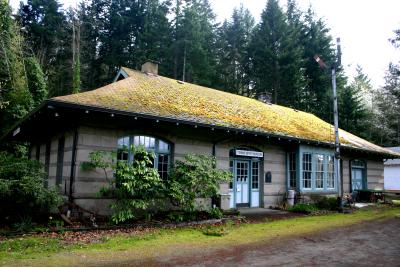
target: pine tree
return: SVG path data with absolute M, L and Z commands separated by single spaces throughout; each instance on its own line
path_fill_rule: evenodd
M 251 57 L 251 61 L 253 68 L 254 88 L 257 93 L 266 92 L 271 94 L 274 103 L 290 106 L 296 108 L 300 108 L 300 98 L 303 85 L 302 64 L 302 51 L 298 44 L 298 40 L 294 24 L 288 24 L 286 15 L 280 7 L 277 0 L 269 0 L 265 9 L 262 14 L 261 21 L 255 31 L 252 43 L 250 49 L 252 52 Z
M 251 35 L 255 24 L 254 19 L 251 15 L 249 10 L 244 8 L 241 4 L 239 9 L 235 8 L 229 22 L 226 20 L 218 30 L 217 47 L 217 69 L 218 83 L 216 87 L 226 91 L 242 95 L 246 95 L 250 96 L 249 57 L 248 53 Z
M 303 57 L 305 61 L 305 77 L 306 83 L 303 100 L 304 98 L 303 110 L 310 112 L 330 122 L 331 122 L 332 99 L 331 74 L 329 69 L 323 71 L 315 61 L 313 56 L 319 55 L 324 61 L 328 67 L 331 66 L 335 58 L 335 54 L 332 45 L 332 38 L 329 34 L 329 30 L 322 19 L 317 18 L 311 7 L 310 7 L 305 14 L 304 19 L 304 29 L 301 35 L 301 41 L 304 53 Z M 337 72 L 337 79 L 338 89 L 343 89 L 345 84 L 344 75 L 343 71 L 339 68 Z
M 213 86 L 216 80 L 215 61 L 215 41 L 216 37 L 215 32 L 215 16 L 208 0 L 187 0 L 177 20 L 178 24 L 175 25 L 175 51 L 178 53 L 175 55 L 176 69 L 175 71 L 178 79 L 180 79 L 202 85 L 209 86 Z

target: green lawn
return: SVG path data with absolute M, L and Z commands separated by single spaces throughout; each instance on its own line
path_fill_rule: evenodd
M 383 207 L 357 211 L 352 214 L 334 214 L 319 216 L 311 216 L 253 224 L 242 224 L 238 226 L 225 226 L 228 234 L 220 237 L 203 235 L 204 229 L 190 228 L 162 230 L 156 230 L 140 235 L 129 236 L 125 235 L 120 235 L 101 238 L 100 243 L 83 245 L 67 245 L 59 239 L 53 238 L 24 237 L 11 239 L 0 242 L 0 265 L 7 265 L 14 264 L 43 266 L 66 265 L 77 265 L 81 263 L 90 263 L 125 260 L 145 260 L 157 256 L 177 255 L 197 251 L 205 251 L 228 246 L 265 242 L 278 238 L 283 238 L 296 236 L 324 230 L 334 227 L 341 227 L 366 221 L 395 218 L 400 218 L 400 207 Z

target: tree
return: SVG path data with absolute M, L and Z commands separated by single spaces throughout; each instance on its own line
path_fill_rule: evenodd
M 177 13 L 177 17 L 175 20 L 175 28 L 174 32 L 175 38 L 174 51 L 176 52 L 174 61 L 176 64 L 175 68 L 176 78 L 206 86 L 212 86 L 215 82 L 216 78 L 215 65 L 215 16 L 208 0 L 187 0 L 183 9 Z
M 25 67 L 25 62 L 23 46 L 24 40 L 20 33 L 20 28 L 11 17 L 11 9 L 5 0 L 0 0 L 0 43 L 1 47 L 0 54 L 0 106 L 2 107 L 0 110 L 0 134 L 2 134 L 13 124 L 27 114 L 33 105 L 33 101 L 32 96 L 28 90 Z
M 19 22 L 24 28 L 28 37 L 29 45 L 38 60 L 40 65 L 45 71 L 48 83 L 49 94 L 53 96 L 65 94 L 71 92 L 72 79 L 71 50 L 71 28 L 64 13 L 60 9 L 61 6 L 57 0 L 28 0 L 26 4 L 21 3 L 21 5 L 17 15 Z
M 254 19 L 251 15 L 249 10 L 244 8 L 242 4 L 239 9 L 235 8 L 229 22 L 226 20 L 218 30 L 217 39 L 217 64 L 216 68 L 218 80 L 216 87 L 229 92 L 237 94 L 250 96 L 249 58 L 249 47 L 251 35 L 255 24 Z
M 279 6 L 277 0 L 269 0 L 265 9 L 262 14 L 260 23 L 256 28 L 250 48 L 252 52 L 251 59 L 254 88 L 257 93 L 267 92 L 272 95 L 272 99 L 274 103 L 299 108 L 300 104 L 300 93 L 302 89 L 302 50 L 296 43 L 295 27 L 287 25 L 287 18 L 283 11 Z
M 322 71 L 316 63 L 313 57 L 318 54 L 329 67 L 334 62 L 335 56 L 334 51 L 332 48 L 332 38 L 329 34 L 329 30 L 322 19 L 317 18 L 311 7 L 310 6 L 304 17 L 304 28 L 301 35 L 301 41 L 304 53 L 303 56 L 305 64 L 304 67 L 306 84 L 304 92 L 304 97 L 303 110 L 314 114 L 328 121 L 331 121 L 331 96 L 332 98 L 331 76 L 329 71 Z M 338 79 L 337 77 L 338 88 L 343 87 L 344 83 L 342 78 L 343 76 L 341 69 L 338 69 L 337 73 Z
M 25 59 L 25 63 L 27 75 L 27 82 L 28 88 L 31 94 L 33 99 L 34 107 L 40 105 L 43 101 L 47 99 L 48 95 L 47 87 L 45 79 L 44 74 L 37 60 L 34 56 L 32 56 Z

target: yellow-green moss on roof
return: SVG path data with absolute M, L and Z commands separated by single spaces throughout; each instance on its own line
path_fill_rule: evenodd
M 277 105 L 269 105 L 253 99 L 188 83 L 182 83 L 166 77 L 151 75 L 129 69 L 122 68 L 130 77 L 92 91 L 53 98 L 52 100 L 123 111 L 194 122 L 258 132 L 268 134 L 272 134 L 322 142 L 334 143 L 333 127 L 312 114 Z M 342 145 L 387 154 L 393 154 L 393 152 L 378 146 L 342 130 L 340 132 Z

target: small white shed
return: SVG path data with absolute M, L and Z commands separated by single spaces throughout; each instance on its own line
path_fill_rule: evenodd
M 387 190 L 399 190 L 400 192 L 400 159 L 389 159 L 385 161 L 384 166 L 384 189 Z M 400 152 L 400 147 L 389 147 L 388 149 L 392 150 L 396 152 Z

